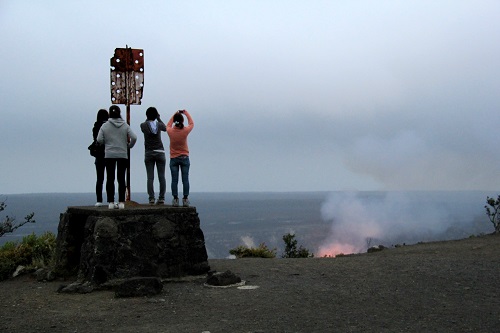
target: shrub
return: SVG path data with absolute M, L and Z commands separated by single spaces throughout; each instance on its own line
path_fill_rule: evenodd
M 495 230 L 495 233 L 500 233 L 500 194 L 496 200 L 492 198 L 488 197 L 487 198 L 487 205 L 484 206 L 489 219 L 493 225 Z
M 288 234 L 283 235 L 283 240 L 285 243 L 285 251 L 283 255 L 281 256 L 284 258 L 303 258 L 314 257 L 313 253 L 310 253 L 309 250 L 301 246 L 300 245 L 297 249 L 297 241 L 294 234 L 286 233 Z
M 0 237 L 1 237 L 7 233 L 11 233 L 25 224 L 29 223 L 33 223 L 37 222 L 32 218 L 34 217 L 34 213 L 32 212 L 26 216 L 24 221 L 19 223 L 15 223 L 15 219 L 8 216 L 5 217 L 3 221 L 0 222 Z M 6 205 L 4 201 L 0 201 L 0 212 L 6 209 Z
M 276 258 L 276 249 L 269 249 L 263 242 L 256 248 L 251 248 L 244 246 L 239 246 L 229 251 L 230 254 L 234 255 L 238 258 Z
M 24 237 L 20 243 L 14 242 L 8 242 L 0 247 L 0 280 L 4 280 L 10 277 L 15 270 L 20 265 L 26 266 L 30 269 L 35 269 L 49 265 L 52 259 L 55 250 L 56 238 L 54 234 L 50 232 L 47 232 L 38 237 L 34 234 L 29 235 Z
M 17 266 L 15 262 L 9 258 L 2 258 L 0 255 L 0 281 L 5 280 L 12 276 L 12 274 L 15 270 Z

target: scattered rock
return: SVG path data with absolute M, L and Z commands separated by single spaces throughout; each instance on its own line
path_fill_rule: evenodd
M 222 273 L 218 272 L 214 273 L 213 272 L 209 272 L 206 284 L 213 286 L 225 286 L 237 284 L 241 282 L 241 278 L 230 271 L 228 270 Z
M 25 266 L 20 265 L 16 268 L 15 272 L 12 275 L 12 277 L 16 277 L 25 272 Z
M 34 273 L 35 277 L 39 282 L 44 281 L 54 281 L 56 277 L 56 275 L 54 271 L 50 269 L 46 268 L 38 268 Z
M 151 296 L 159 294 L 162 290 L 163 286 L 159 278 L 151 277 L 138 277 L 134 278 L 126 279 L 120 283 L 116 285 L 115 290 L 115 297 L 132 297 Z
M 382 245 L 376 245 L 378 246 L 373 246 L 369 248 L 368 248 L 367 252 L 369 253 L 378 252 L 384 250 L 386 247 Z
M 95 289 L 93 285 L 89 282 L 75 282 L 68 285 L 63 285 L 58 288 L 57 292 L 62 293 L 75 293 L 84 294 L 92 292 Z

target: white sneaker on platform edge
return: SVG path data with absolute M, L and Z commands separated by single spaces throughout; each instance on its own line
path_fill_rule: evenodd
M 110 202 L 108 206 L 109 209 L 116 209 L 118 208 L 118 204 L 114 203 L 115 202 Z
M 101 202 L 98 202 L 93 206 L 97 207 L 101 207 L 105 206 L 105 204 Z
M 124 202 L 120 202 L 118 205 L 118 209 L 124 209 L 125 207 L 125 203 Z

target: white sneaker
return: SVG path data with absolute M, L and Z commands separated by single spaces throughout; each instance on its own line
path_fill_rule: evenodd
M 118 204 L 114 203 L 115 202 L 110 202 L 108 206 L 109 209 L 116 209 L 118 208 Z
M 125 207 L 125 203 L 124 202 L 120 202 L 118 205 L 118 209 L 124 209 Z
M 97 202 L 94 206 L 97 207 L 102 207 L 106 205 L 101 202 Z

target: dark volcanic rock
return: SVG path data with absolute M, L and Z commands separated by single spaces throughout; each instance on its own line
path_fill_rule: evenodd
M 68 285 L 62 285 L 56 290 L 60 293 L 73 293 L 84 294 L 92 292 L 95 288 L 90 282 L 75 282 Z
M 228 270 L 222 273 L 217 273 L 209 274 L 208 278 L 206 283 L 209 285 L 216 286 L 226 286 L 236 284 L 241 282 L 241 278 L 230 271 Z
M 159 278 L 147 277 L 138 277 L 136 278 L 126 279 L 120 283 L 115 286 L 115 297 L 130 297 L 151 296 L 159 294 L 162 290 L 163 286 Z
M 135 206 L 120 210 L 110 210 L 105 208 L 83 207 L 69 207 L 61 217 L 58 229 L 56 255 L 56 271 L 59 275 L 70 276 L 78 274 L 78 282 L 89 282 L 97 286 L 111 280 L 138 277 L 155 277 L 166 278 L 205 274 L 209 269 L 208 260 L 203 233 L 200 227 L 200 221 L 195 208 L 174 208 L 167 206 Z
M 382 245 L 376 245 L 378 246 L 373 246 L 369 248 L 368 248 L 367 252 L 369 253 L 378 252 L 384 250 L 386 247 Z

